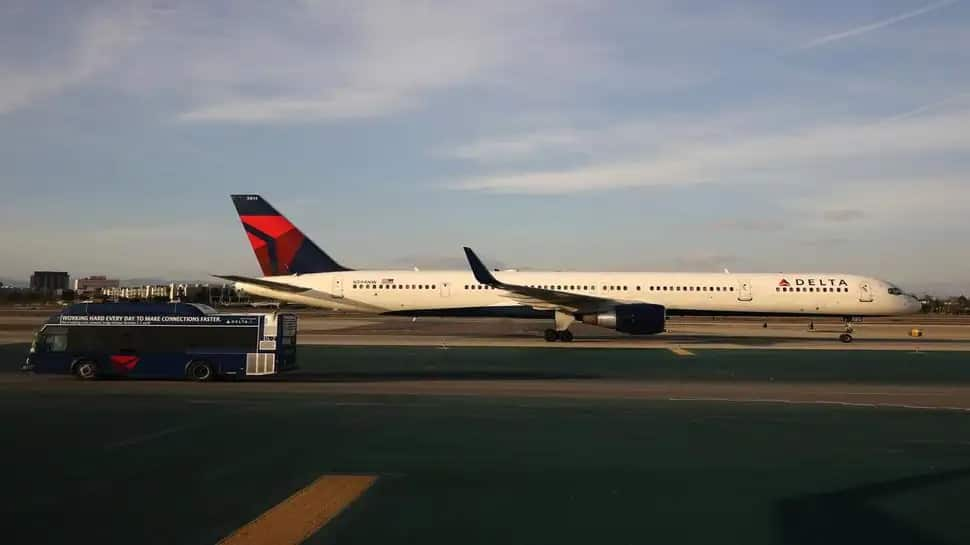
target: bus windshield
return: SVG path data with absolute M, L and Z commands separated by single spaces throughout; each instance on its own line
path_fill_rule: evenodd
M 66 328 L 60 327 L 48 327 L 43 330 L 36 336 L 33 349 L 36 351 L 49 353 L 54 352 L 63 352 L 67 349 L 68 339 L 68 332 Z

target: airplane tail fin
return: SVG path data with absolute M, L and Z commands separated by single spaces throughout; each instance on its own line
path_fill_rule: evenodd
M 259 195 L 231 195 L 234 204 L 262 271 L 265 276 L 343 271 L 351 270 L 342 266 L 335 261 Z

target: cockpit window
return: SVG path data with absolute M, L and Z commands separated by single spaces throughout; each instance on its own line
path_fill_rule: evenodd
M 888 293 L 892 295 L 900 295 L 903 293 L 902 292 L 899 288 L 895 287 L 891 287 L 888 289 Z

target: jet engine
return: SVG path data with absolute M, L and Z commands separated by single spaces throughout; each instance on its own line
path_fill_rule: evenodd
M 624 304 L 615 306 L 611 312 L 582 315 L 581 322 L 588 324 L 613 329 L 620 332 L 636 335 L 646 335 L 659 333 L 665 331 L 665 307 L 661 305 L 639 303 L 637 304 Z

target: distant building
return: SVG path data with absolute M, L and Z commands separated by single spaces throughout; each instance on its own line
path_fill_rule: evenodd
M 153 300 L 163 300 L 206 303 L 211 304 L 236 304 L 248 302 L 248 298 L 236 291 L 232 285 L 222 285 L 212 286 L 205 284 L 172 283 L 137 286 L 114 286 L 102 288 L 98 295 L 109 300 L 134 300 L 138 301 Z
M 100 293 L 111 288 L 115 288 L 120 286 L 120 280 L 116 279 L 109 279 L 105 276 L 90 276 L 88 277 L 75 279 L 74 286 L 75 291 L 81 293 Z
M 35 271 L 30 278 L 30 289 L 36 291 L 47 292 L 52 293 L 69 289 L 69 275 L 67 272 L 49 271 Z

